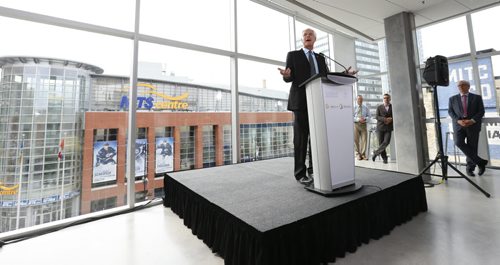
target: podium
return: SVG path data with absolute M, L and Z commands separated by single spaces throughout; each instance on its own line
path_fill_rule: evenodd
M 354 192 L 362 188 L 360 184 L 355 181 L 354 154 L 353 95 L 353 84 L 357 81 L 356 77 L 340 73 L 327 73 L 327 76 L 314 76 L 305 81 L 309 124 L 311 145 L 312 159 L 314 171 L 314 184 L 306 187 L 309 191 L 318 193 L 324 196 L 336 196 L 342 194 Z

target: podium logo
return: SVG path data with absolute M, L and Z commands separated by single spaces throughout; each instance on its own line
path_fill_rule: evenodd
M 326 110 L 331 109 L 341 109 L 339 110 L 345 109 L 349 109 L 353 107 L 350 105 L 343 104 L 339 104 L 333 105 L 325 104 L 325 108 Z
M 3 187 L 2 182 L 0 182 L 0 195 L 13 195 L 17 194 L 18 190 L 19 184 L 10 187 L 4 186 Z
M 137 86 L 140 87 L 145 87 L 151 89 L 151 91 L 142 93 L 143 94 L 155 95 L 157 98 L 162 98 L 167 101 L 158 102 L 160 101 L 155 102 L 155 98 L 151 96 L 148 97 L 144 96 L 137 96 L 137 108 L 140 109 L 144 108 L 149 110 L 153 108 L 160 110 L 164 109 L 177 110 L 184 110 L 188 109 L 189 105 L 187 102 L 183 102 L 189 95 L 189 93 L 183 93 L 182 95 L 174 97 L 166 95 L 162 93 L 156 91 L 157 89 L 156 87 L 150 84 L 144 83 L 138 83 Z M 128 96 L 122 96 L 120 104 L 120 109 L 128 109 L 129 105 L 129 100 Z

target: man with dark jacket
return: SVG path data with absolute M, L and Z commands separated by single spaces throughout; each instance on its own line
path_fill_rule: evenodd
M 393 130 L 393 120 L 392 111 L 391 96 L 388 94 L 383 94 L 383 101 L 384 103 L 378 106 L 376 111 L 377 127 L 377 135 L 379 143 L 379 148 L 373 152 L 372 161 L 374 161 L 378 155 L 381 155 L 384 164 L 388 164 L 387 157 L 386 149 L 390 142 L 391 138 L 391 134 Z
M 307 147 L 309 140 L 309 127 L 307 107 L 305 86 L 298 86 L 315 74 L 325 75 L 328 71 L 324 57 L 312 51 L 316 40 L 316 34 L 313 30 L 308 28 L 303 31 L 302 38 L 304 48 L 295 51 L 291 51 L 287 54 L 286 65 L 285 69 L 278 68 L 285 82 L 292 82 L 290 90 L 287 109 L 294 112 L 294 125 L 293 129 L 294 135 L 294 173 L 296 180 L 303 184 L 309 184 L 313 180 L 307 176 L 307 168 L 305 163 L 307 152 Z
M 485 112 L 483 101 L 480 95 L 469 93 L 470 85 L 468 81 L 462 80 L 458 82 L 458 89 L 460 93 L 449 98 L 448 112 L 453 121 L 454 139 L 456 145 L 466 156 L 466 163 L 467 161 L 466 172 L 468 176 L 475 176 L 474 171 L 476 164 L 479 168 L 478 175 L 480 176 L 484 173 L 486 165 L 488 161 L 478 156 L 478 148 L 479 134 L 481 129 L 482 117 L 484 116 Z

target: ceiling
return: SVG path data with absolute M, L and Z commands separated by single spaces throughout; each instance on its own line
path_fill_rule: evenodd
M 287 10 L 294 12 L 298 18 L 304 18 L 311 19 L 320 24 L 334 29 L 352 36 L 367 40 L 376 40 L 385 37 L 384 26 L 384 19 L 393 15 L 403 12 L 412 12 L 415 16 L 415 22 L 417 27 L 443 20 L 500 3 L 500 0 L 268 0 L 268 2 L 278 5 Z

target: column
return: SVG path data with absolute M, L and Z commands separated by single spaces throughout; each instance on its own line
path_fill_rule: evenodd
M 413 13 L 403 12 L 384 19 L 387 48 L 390 84 L 392 92 L 393 115 L 394 119 L 394 129 L 392 142 L 395 146 L 397 159 L 398 170 L 404 172 L 415 174 L 420 173 L 425 167 L 428 156 L 425 120 L 425 111 L 423 103 L 418 61 L 414 17 Z

